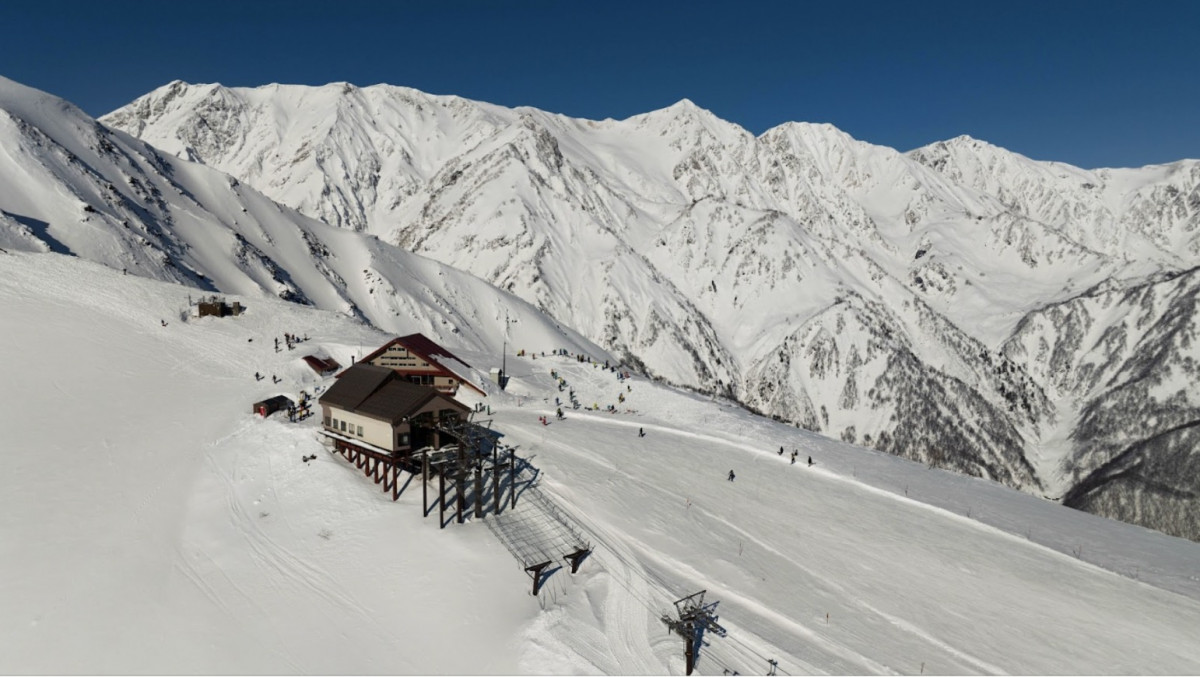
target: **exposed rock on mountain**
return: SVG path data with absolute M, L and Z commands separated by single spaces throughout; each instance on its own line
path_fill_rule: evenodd
M 756 137 L 687 101 L 622 121 L 577 120 L 526 108 L 514 109 L 383 85 L 237 89 L 175 82 L 102 119 L 170 153 L 203 162 L 314 218 L 383 239 L 474 274 L 518 296 L 661 379 L 705 391 L 724 393 L 765 414 L 911 458 L 988 477 L 1093 510 L 1196 538 L 1184 524 L 1196 508 L 1196 481 L 1170 471 L 1195 464 L 1190 427 L 1196 348 L 1188 338 L 1194 311 L 1176 276 L 1200 263 L 1200 162 L 1141 168 L 1085 170 L 1026 158 L 965 136 L 905 153 L 856 141 L 829 125 L 788 123 Z

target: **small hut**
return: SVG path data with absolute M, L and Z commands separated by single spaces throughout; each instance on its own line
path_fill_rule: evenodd
M 262 401 L 254 403 L 252 413 L 253 413 L 265 418 L 276 411 L 287 409 L 294 406 L 294 402 L 288 397 L 282 395 L 278 395 Z
M 212 296 L 199 299 L 198 305 L 198 317 L 213 316 L 217 317 L 236 316 L 241 314 L 244 309 L 239 301 L 235 301 L 231 304 L 226 303 L 224 299 L 216 296 Z

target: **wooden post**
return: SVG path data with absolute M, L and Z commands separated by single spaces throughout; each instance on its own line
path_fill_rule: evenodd
M 429 466 L 428 453 L 423 451 L 422 458 L 423 490 L 423 497 L 424 517 L 427 517 L 429 513 L 428 494 Z
M 397 501 L 400 495 L 400 487 L 398 482 L 398 478 L 401 471 L 399 465 L 393 465 L 392 470 L 392 483 L 393 501 Z
M 531 574 L 533 578 L 532 594 L 536 596 L 540 590 L 541 580 L 541 572 L 552 563 L 550 561 L 546 561 L 525 568 L 525 570 Z
M 500 470 L 498 460 L 498 443 L 493 439 L 493 476 L 494 514 L 500 515 L 501 505 L 500 476 Z
M 516 493 L 515 474 L 516 470 L 515 455 L 515 448 L 510 448 L 510 479 L 511 507 L 514 510 L 516 506 Z
M 460 468 L 456 474 L 455 478 L 456 492 L 456 502 L 457 524 L 464 524 L 464 513 L 465 501 L 464 484 L 467 478 L 467 470 Z
M 581 562 L 591 551 L 589 548 L 581 548 L 563 557 L 571 564 L 570 574 L 576 573 Z
M 440 473 L 439 471 L 439 504 L 440 508 L 439 513 L 439 528 L 444 528 L 445 524 L 445 471 L 444 467 Z
M 457 524 L 464 524 L 465 491 L 464 484 L 467 478 L 467 470 L 465 460 L 465 450 L 462 442 L 460 441 L 458 449 L 457 468 L 455 477 L 456 493 L 456 502 Z
M 494 509 L 494 514 L 499 515 L 501 511 L 501 500 L 500 477 L 500 469 L 498 465 L 493 465 L 493 487 Z
M 483 500 L 484 502 L 483 490 L 484 484 L 482 466 L 477 466 L 475 473 L 475 518 L 483 518 Z

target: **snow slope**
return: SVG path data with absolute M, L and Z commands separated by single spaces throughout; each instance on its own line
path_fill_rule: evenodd
M 277 204 L 236 179 L 205 166 L 163 155 L 143 142 L 100 125 L 69 102 L 0 77 L 0 246 L 13 250 L 67 253 L 135 275 L 188 284 L 204 290 L 289 300 L 347 314 L 398 335 L 419 332 L 449 345 L 463 342 L 498 355 L 507 337 L 557 335 L 562 345 L 599 354 L 593 344 L 520 299 L 499 290 L 475 276 L 381 242 L 377 238 L 332 227 Z
M 687 101 L 624 120 L 579 120 L 530 108 L 513 109 L 389 85 L 233 88 L 176 81 L 101 118 L 172 154 L 226 171 L 280 202 L 349 230 L 362 231 L 477 275 L 515 294 L 657 379 L 735 398 L 750 409 L 838 438 L 1057 498 L 1100 482 L 1109 499 L 1079 502 L 1096 512 L 1199 539 L 1200 488 L 1194 480 L 1181 487 L 1162 463 L 1123 483 L 1091 472 L 1110 457 L 1089 458 L 1095 446 L 1153 448 L 1173 424 L 1147 425 L 1133 441 L 1108 429 L 1100 440 L 1076 426 L 1113 394 L 1107 387 L 1065 398 L 1042 366 L 1005 347 L 1046 308 L 1084 298 L 1096 287 L 1130 288 L 1200 266 L 1200 161 L 1134 169 L 1086 169 L 1036 161 L 965 136 L 904 153 L 856 140 L 827 124 L 787 123 L 756 137 Z M 1130 419 L 1173 421 L 1192 411 L 1193 387 L 1181 405 L 1149 392 L 1120 400 Z M 1146 346 L 1190 366 L 1198 356 L 1193 345 Z M 1088 319 L 1096 332 L 1121 331 L 1101 314 Z M 1157 501 L 1159 484 L 1178 490 L 1178 500 Z M 1051 344 L 1072 340 L 1065 334 L 1042 337 Z
M 181 319 L 191 288 L 131 276 L 67 255 L 0 252 L 0 350 L 10 356 L 0 410 L 7 470 L 0 478 L 0 627 L 2 672 L 538 674 L 682 674 L 682 644 L 657 618 L 676 598 L 707 588 L 729 636 L 705 638 L 698 673 L 766 671 L 766 659 L 779 660 L 780 673 L 1194 673 L 1200 670 L 1200 545 L 1061 507 L 989 482 L 932 469 L 749 415 L 739 407 L 635 378 L 623 384 L 598 364 L 540 355 L 557 347 L 550 332 L 513 343 L 529 357 L 510 357 L 511 387 L 486 398 L 497 428 L 539 472 L 537 490 L 582 528 L 596 549 L 575 576 L 557 570 L 535 599 L 520 566 L 479 519 L 439 530 L 435 518 L 421 519 L 419 483 L 411 482 L 398 503 L 316 441 L 314 418 L 298 424 L 248 414 L 251 401 L 321 385 L 299 356 L 321 349 L 343 362 L 389 337 L 342 315 L 267 298 L 239 297 L 250 309 L 240 318 Z M 567 409 L 565 421 L 537 422 L 561 396 L 548 370 L 559 372 L 590 411 Z M 274 352 L 271 339 L 287 332 L 311 337 L 295 351 Z M 455 353 L 478 367 L 488 366 L 488 354 L 455 346 Z M 780 445 L 800 453 L 795 467 L 776 453 Z M 283 378 L 279 385 L 252 378 L 255 370 Z

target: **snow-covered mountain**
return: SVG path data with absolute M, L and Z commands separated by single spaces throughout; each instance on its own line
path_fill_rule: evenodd
M 1063 393 L 1060 378 L 1023 339 L 1035 325 L 1049 344 L 1072 340 L 1069 328 L 1044 319 L 1050 308 L 1077 307 L 1100 337 L 1112 320 L 1083 301 L 1105 285 L 1117 295 L 1200 264 L 1200 162 L 1188 161 L 1143 169 L 1089 170 L 1035 161 L 965 136 L 905 153 L 855 140 L 829 125 L 788 123 L 756 137 L 687 101 L 621 121 L 573 119 L 529 108 L 514 109 L 387 85 L 268 86 L 250 90 L 174 82 L 101 119 L 163 150 L 223 170 L 299 211 L 354 231 L 366 232 L 479 276 L 525 300 L 660 379 L 705 391 L 723 392 L 757 411 L 842 439 L 994 479 L 1105 514 L 1199 539 L 1195 480 L 1172 494 L 1169 519 L 1155 509 L 1117 510 L 1117 502 L 1078 499 L 1086 478 L 1118 489 L 1092 471 L 1113 456 L 1097 449 L 1147 443 L 1172 430 L 1199 395 L 1194 389 L 1121 391 L 1122 415 L 1147 421 L 1137 432 L 1092 426 L 1096 398 L 1115 397 L 1117 384 L 1100 382 L 1086 395 Z M 1148 487 L 1182 483 L 1148 466 L 1137 476 L 1122 475 L 1120 492 L 1161 495 Z M 1195 346 L 1179 345 L 1179 379 L 1194 379 Z
M 162 325 L 195 289 L 130 275 L 73 256 L 0 252 L 0 354 L 8 355 L 0 403 L 4 472 L 0 474 L 0 674 L 685 674 L 684 641 L 660 620 L 677 614 L 671 602 L 704 589 L 727 635 L 704 634 L 694 674 L 1198 674 L 1200 667 L 1200 544 L 1074 510 L 986 481 L 937 470 L 752 415 L 740 407 L 633 376 L 629 380 L 573 356 L 541 356 L 556 338 L 528 336 L 529 355 L 508 358 L 512 381 L 484 399 L 462 388 L 465 404 L 488 403 L 487 422 L 536 470 L 517 476 L 517 507 L 439 527 L 438 509 L 423 517 L 421 477 L 402 474 L 399 501 L 318 440 L 319 416 L 293 423 L 280 413 L 263 420 L 250 412 L 252 401 L 330 386 L 299 358 L 317 349 L 341 359 L 388 336 L 345 315 L 258 295 L 232 297 L 250 308 L 238 318 L 189 318 Z M 522 536 L 531 553 L 562 563 L 564 541 L 539 529 L 557 515 L 574 523 L 593 550 L 576 573 L 554 566 L 535 597 L 522 564 L 493 533 Z M 552 369 L 585 402 L 619 406 L 617 412 L 572 410 L 557 421 L 552 398 L 562 395 Z M 294 351 L 275 352 L 269 339 L 288 331 L 310 337 Z M 490 355 L 465 348 L 459 355 L 477 365 Z M 776 453 L 780 445 L 799 453 L 799 463 Z M 256 381 L 255 369 L 282 379 Z
M 234 178 L 205 166 L 163 154 L 144 142 L 98 123 L 69 102 L 0 78 L 0 248 L 21 251 L 51 251 L 70 254 L 136 275 L 186 284 L 200 290 L 279 298 L 344 313 L 393 333 L 421 332 L 449 346 L 463 345 L 499 356 L 505 340 L 557 335 L 560 346 L 602 356 L 602 350 L 523 301 L 471 275 L 385 243 L 372 236 L 332 227 L 282 206 Z

